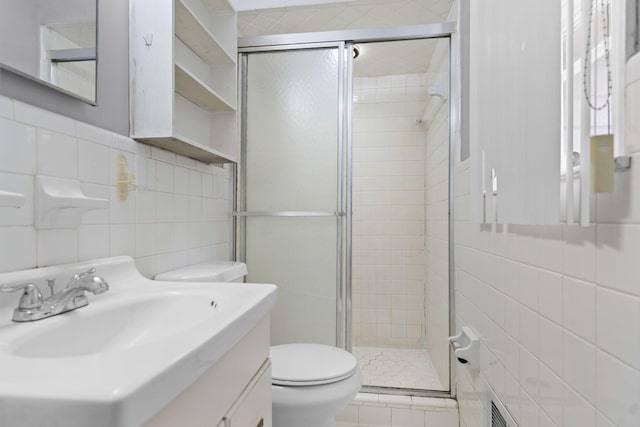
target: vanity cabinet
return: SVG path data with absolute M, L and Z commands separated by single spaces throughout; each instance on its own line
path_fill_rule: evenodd
M 221 163 L 236 162 L 238 155 L 237 128 L 237 14 L 227 0 L 130 0 L 130 136 L 136 140 L 209 163 Z
M 196 381 L 146 423 L 146 427 L 272 427 L 271 374 L 271 364 L 268 358 L 269 348 L 269 318 L 265 318 L 212 366 Z

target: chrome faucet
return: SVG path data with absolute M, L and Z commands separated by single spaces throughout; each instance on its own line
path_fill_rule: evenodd
M 12 320 L 18 322 L 34 321 L 64 313 L 88 305 L 88 299 L 84 292 L 91 292 L 96 295 L 101 294 L 109 290 L 109 285 L 105 279 L 95 274 L 95 268 L 76 274 L 71 278 L 64 289 L 54 294 L 55 280 L 48 280 L 52 295 L 47 298 L 43 298 L 39 288 L 33 283 L 0 286 L 0 291 L 5 293 L 23 290 L 23 294 L 20 299 L 17 308 L 15 308 Z

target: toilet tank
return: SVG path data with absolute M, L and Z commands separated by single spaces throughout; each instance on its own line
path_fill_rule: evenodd
M 200 282 L 243 282 L 247 272 L 246 264 L 241 262 L 223 261 L 209 261 L 161 273 L 155 276 L 155 280 L 162 281 L 177 281 Z

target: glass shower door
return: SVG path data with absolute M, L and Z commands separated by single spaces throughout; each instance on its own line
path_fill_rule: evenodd
M 248 264 L 248 282 L 276 283 L 279 288 L 278 302 L 271 314 L 271 343 L 312 342 L 334 345 L 338 343 L 340 325 L 338 320 L 342 248 L 341 244 L 342 212 L 340 171 L 342 167 L 342 122 L 341 111 L 343 56 L 340 44 L 331 47 L 251 53 L 243 55 L 243 112 L 241 182 L 238 218 L 240 258 Z

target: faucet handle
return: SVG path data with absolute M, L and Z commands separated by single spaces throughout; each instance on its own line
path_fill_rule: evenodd
M 67 288 L 73 286 L 74 283 L 85 278 L 93 276 L 96 270 L 94 266 L 88 270 L 84 272 L 78 273 L 73 275 L 67 284 Z
M 12 285 L 4 285 L 0 286 L 0 292 L 7 293 L 23 290 L 24 291 L 19 301 L 18 309 L 30 309 L 39 308 L 43 302 L 43 297 L 38 287 L 32 283 L 24 283 L 26 284 Z

